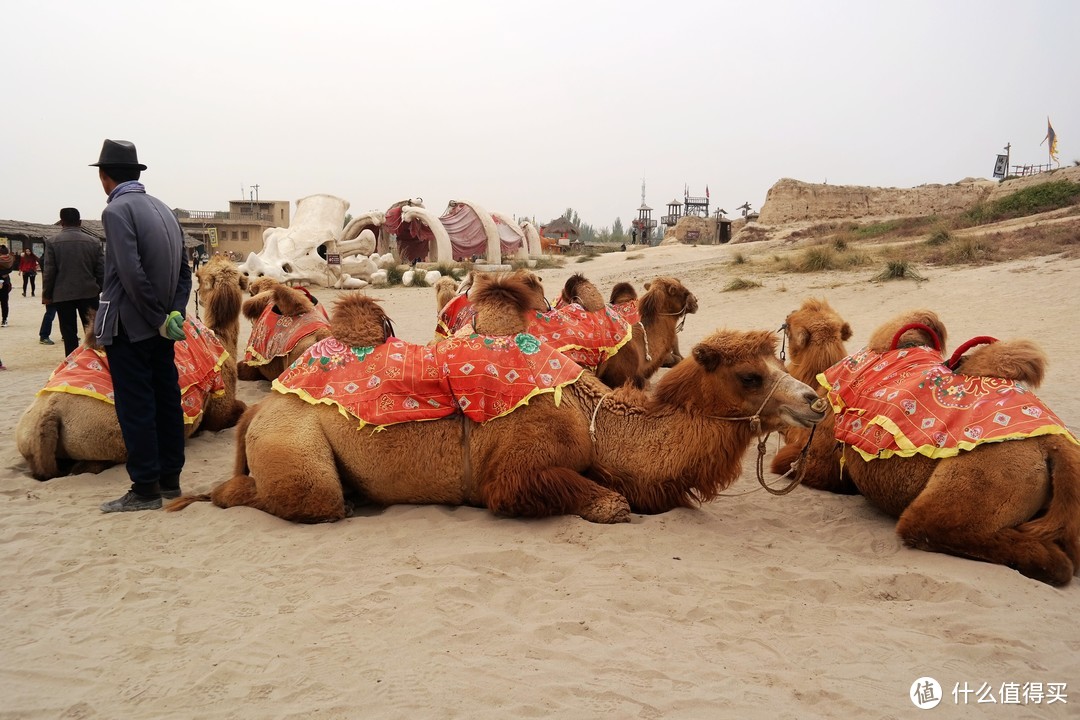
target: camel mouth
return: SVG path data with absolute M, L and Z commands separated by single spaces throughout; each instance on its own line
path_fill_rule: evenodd
M 804 407 L 794 408 L 786 407 L 782 408 L 780 413 L 781 417 L 788 425 L 805 428 L 809 428 L 823 420 L 825 416 L 825 410 L 826 404 L 820 399 L 814 403 Z M 821 409 L 817 409 L 820 403 Z

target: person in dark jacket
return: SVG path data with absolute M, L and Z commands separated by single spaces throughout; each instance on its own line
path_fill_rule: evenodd
M 184 463 L 184 428 L 178 374 L 174 359 L 174 342 L 184 338 L 183 321 L 191 289 L 191 272 L 185 257 L 180 224 L 165 203 L 147 194 L 139 179 L 146 166 L 139 163 L 134 143 L 105 139 L 96 167 L 109 203 L 101 215 L 106 237 L 103 284 L 94 326 L 96 339 L 105 347 L 113 383 L 115 408 L 127 451 L 127 466 L 132 488 L 122 497 L 102 504 L 102 512 L 135 511 L 161 508 L 163 498 L 180 497 L 180 476 Z
M 81 336 L 76 320 L 77 315 L 84 325 L 87 320 L 89 309 L 97 307 L 104 276 L 102 244 L 94 237 L 82 231 L 80 214 L 77 208 L 63 208 L 60 212 L 61 232 L 45 242 L 42 304 L 55 306 L 66 355 L 79 347 Z

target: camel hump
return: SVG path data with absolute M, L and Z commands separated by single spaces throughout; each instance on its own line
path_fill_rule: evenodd
M 1045 377 L 1047 357 L 1040 347 L 1032 341 L 1023 339 L 994 342 L 976 347 L 960 357 L 955 368 L 955 372 L 967 375 L 997 377 L 1020 382 L 1032 389 L 1039 388 Z
M 385 343 L 388 337 L 393 334 L 389 317 L 375 299 L 354 291 L 342 297 L 335 303 L 330 322 L 331 333 L 338 340 L 351 347 L 371 347 Z
M 277 284 L 272 291 L 273 302 L 280 314 L 293 317 L 305 314 L 314 310 L 314 303 L 307 292 L 301 289 L 293 288 L 283 284 Z
M 561 293 L 561 301 L 565 303 L 577 303 L 590 312 L 602 310 L 606 303 L 596 286 L 581 273 L 575 273 L 565 283 Z
M 472 300 L 477 309 L 476 330 L 482 334 L 507 335 L 525 331 L 527 327 L 526 313 L 535 310 L 546 310 L 546 303 L 541 282 L 535 274 L 523 270 L 507 273 L 480 274 L 475 280 L 471 294 Z
M 636 291 L 632 284 L 624 281 L 615 284 L 611 291 L 609 298 L 609 304 L 616 305 L 636 300 L 638 296 Z

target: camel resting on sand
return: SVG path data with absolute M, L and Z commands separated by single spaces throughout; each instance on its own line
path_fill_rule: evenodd
M 249 506 L 298 523 L 333 521 L 346 517 L 346 497 L 374 504 L 440 504 L 485 507 L 498 515 L 528 517 L 575 514 L 595 523 L 626 522 L 631 512 L 658 513 L 711 500 L 738 477 L 742 453 L 757 435 L 787 425 L 809 425 L 823 417 L 812 389 L 788 376 L 775 354 L 775 340 L 770 332 L 717 331 L 693 348 L 692 355 L 666 374 L 650 395 L 628 388 L 611 391 L 587 372 L 557 392 L 539 393 L 510 413 L 478 424 L 459 412 L 441 419 L 386 425 L 380 432 L 358 431 L 359 422 L 328 402 L 311 403 L 292 393 L 276 392 L 246 413 L 239 426 L 234 476 L 207 495 L 177 499 L 168 509 L 180 509 L 197 500 L 211 500 L 220 507 Z M 475 278 L 476 330 L 493 343 L 512 342 L 539 353 L 526 333 L 530 300 L 518 274 Z M 355 354 L 365 356 L 386 340 L 386 315 L 373 299 L 354 294 L 337 302 L 332 319 L 334 338 Z
M 896 453 L 868 461 L 852 443 L 854 433 L 876 429 L 869 413 L 836 418 L 837 435 L 849 440 L 842 449 L 846 472 L 861 494 L 881 510 L 898 518 L 897 533 L 911 547 L 1005 565 L 1027 576 L 1052 585 L 1067 585 L 1080 565 L 1080 445 L 1028 390 L 1008 382 L 1016 379 L 1034 388 L 1043 380 L 1045 355 L 1029 340 L 986 344 L 949 363 L 956 371 L 930 363 L 916 379 L 931 388 L 959 387 L 963 392 L 941 392 L 941 407 L 953 404 L 975 405 L 978 398 L 995 398 L 993 408 L 996 414 L 991 421 L 936 431 L 929 414 L 921 421 L 941 449 L 949 433 L 973 448 L 942 457 Z M 902 314 L 876 329 L 865 352 L 869 363 L 859 366 L 861 353 L 848 358 L 822 375 L 830 385 L 829 401 L 847 403 L 846 373 L 876 371 L 905 352 L 902 362 L 911 362 L 933 351 L 920 345 L 944 344 L 945 328 L 936 314 L 926 309 Z M 902 414 L 912 419 L 912 436 L 919 431 L 920 405 L 902 395 Z M 1024 437 L 974 444 L 1000 424 Z M 1016 421 L 1034 423 L 1034 435 L 1010 429 Z M 1004 404 L 1015 396 L 1017 405 Z
M 251 335 L 242 360 L 238 363 L 238 377 L 242 380 L 274 380 L 312 345 L 330 335 L 329 324 L 324 307 L 304 289 L 291 287 L 267 277 L 263 277 L 251 282 L 251 297 L 242 304 L 242 312 L 252 323 Z
M 783 328 L 788 344 L 789 361 L 786 368 L 792 376 L 818 390 L 819 396 L 824 396 L 826 391 L 817 380 L 819 374 L 848 356 L 844 343 L 853 335 L 850 326 L 824 299 L 810 298 L 786 317 Z M 771 463 L 772 472 L 782 475 L 788 473 L 808 441 L 812 443 L 798 467 L 803 486 L 845 494 L 857 494 L 858 490 L 844 472 L 834 435 L 834 416 L 831 409 L 813 431 L 801 428 L 788 428 L 782 432 L 785 443 L 777 452 Z
M 69 392 L 47 391 L 38 394 L 16 425 L 16 443 L 36 480 L 47 480 L 60 475 L 99 472 L 112 465 L 126 461 L 127 453 L 113 403 L 93 396 Z M 218 391 L 212 391 L 209 373 L 204 386 L 188 388 L 183 397 L 185 405 L 185 434 L 189 436 L 202 429 L 218 431 L 235 425 L 246 408 L 245 404 L 236 398 L 236 355 L 240 305 L 247 280 L 226 257 L 216 256 L 196 271 L 199 285 L 199 301 L 204 309 L 206 325 L 216 338 L 199 338 L 190 320 L 185 324 L 188 349 L 203 367 L 217 367 Z M 103 362 L 91 349 L 99 348 L 91 331 L 77 353 L 88 353 L 88 363 Z M 50 377 L 50 383 L 62 381 L 71 371 L 65 363 Z M 186 405 L 205 394 L 200 413 Z M 185 350 L 177 344 L 178 361 Z

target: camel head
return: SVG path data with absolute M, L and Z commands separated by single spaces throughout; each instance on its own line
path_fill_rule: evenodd
M 624 281 L 615 284 L 611 292 L 609 299 L 610 304 L 614 305 L 637 300 L 637 293 L 632 284 Z
M 1019 382 L 1032 389 L 1038 388 L 1045 376 L 1047 356 L 1033 341 L 1021 339 L 994 342 L 976 347 L 962 356 L 953 371 L 966 375 L 998 377 Z
M 940 350 L 944 354 L 947 335 L 946 328 L 936 313 L 926 309 L 916 309 L 899 314 L 877 328 L 871 336 L 868 347 L 872 351 L 882 353 L 891 349 L 917 345 L 940 346 Z M 895 337 L 900 330 L 909 324 L 918 324 L 926 326 L 936 335 L 936 340 L 924 329 L 908 329 L 899 338 Z
M 454 298 L 458 291 L 458 283 L 451 277 L 443 276 L 434 285 L 436 300 L 436 312 L 440 312 L 450 300 Z
M 819 398 L 812 388 L 789 375 L 776 355 L 776 335 L 768 331 L 746 331 L 718 330 L 694 346 L 690 356 L 676 365 L 657 383 L 651 402 L 676 407 L 698 416 L 737 422 L 756 416 L 760 418 L 759 432 L 766 433 L 788 426 L 808 427 L 822 420 L 825 414 L 826 401 Z
M 799 380 L 816 387 L 816 376 L 848 355 L 844 342 L 851 338 L 852 331 L 848 323 L 834 311 L 824 299 L 811 298 L 804 301 L 800 308 L 790 313 L 785 320 L 784 329 L 788 337 L 790 357 L 788 371 Z
M 593 312 L 601 310 L 605 307 L 605 302 L 597 287 L 581 273 L 575 273 L 565 283 L 560 296 L 560 302 L 565 304 L 576 303 L 582 306 L 586 311 Z
M 335 303 L 330 321 L 331 335 L 349 347 L 371 347 L 383 344 L 395 334 L 391 320 L 375 299 L 354 291 L 342 297 Z
M 512 335 L 526 331 L 533 312 L 548 310 L 548 305 L 539 277 L 526 270 L 506 273 L 480 274 L 476 276 L 471 293 L 471 299 L 477 310 L 475 329 L 479 333 L 487 335 Z
M 195 272 L 199 285 L 199 303 L 206 311 L 206 324 L 220 335 L 223 334 L 235 344 L 235 337 L 239 330 L 238 323 L 244 291 L 247 287 L 247 279 L 230 260 L 223 256 L 214 256 Z
M 697 299 L 678 279 L 670 277 L 660 277 L 646 284 L 646 292 L 641 298 L 639 304 L 640 311 L 643 318 L 648 317 L 654 318 L 658 315 L 681 315 L 696 313 L 698 306 Z

